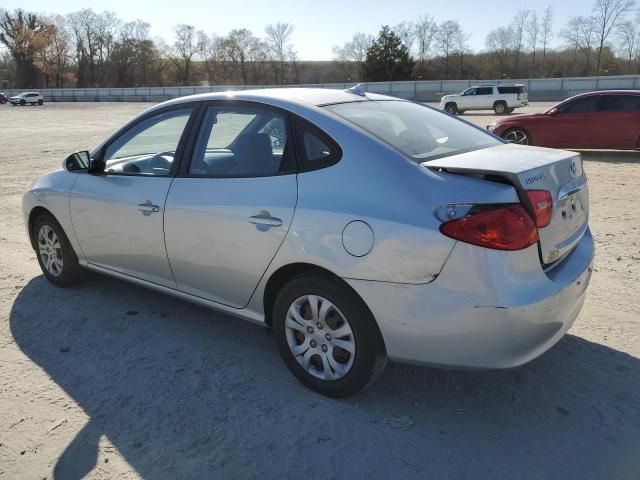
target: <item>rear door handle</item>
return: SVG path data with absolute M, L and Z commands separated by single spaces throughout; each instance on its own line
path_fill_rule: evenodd
M 152 212 L 154 213 L 159 211 L 160 207 L 156 205 L 152 204 L 150 200 L 147 200 L 143 203 L 138 204 L 139 208 L 140 211 L 145 212 Z
M 262 225 L 272 227 L 277 227 L 282 225 L 282 219 L 278 218 L 272 217 L 268 212 L 264 213 L 261 212 L 260 214 L 253 216 L 249 217 L 249 222 L 256 225 Z

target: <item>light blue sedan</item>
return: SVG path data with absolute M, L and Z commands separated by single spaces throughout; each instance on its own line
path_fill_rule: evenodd
M 284 363 L 303 384 L 327 396 L 350 396 L 375 381 L 388 360 L 454 367 L 503 368 L 518 366 L 542 354 L 564 335 L 580 312 L 590 278 L 594 247 L 588 224 L 588 189 L 579 153 L 513 145 L 463 121 L 420 104 L 368 93 L 357 87 L 346 91 L 318 89 L 277 89 L 209 94 L 180 98 L 154 106 L 128 122 L 92 151 L 69 155 L 61 169 L 41 176 L 23 196 L 24 222 L 44 275 L 57 286 L 68 286 L 80 281 L 85 268 L 104 273 L 271 327 Z

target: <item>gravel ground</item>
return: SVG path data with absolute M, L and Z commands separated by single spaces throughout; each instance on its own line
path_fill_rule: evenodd
M 47 104 L 43 107 L 0 108 L 0 403 L 0 479 L 94 479 L 305 478 L 590 479 L 640 479 L 640 302 L 640 156 L 636 153 L 584 153 L 591 194 L 591 224 L 598 248 L 595 269 L 586 305 L 569 335 L 542 357 L 517 370 L 486 372 L 456 372 L 391 364 L 377 383 L 364 393 L 344 401 L 325 399 L 301 387 L 284 368 L 272 340 L 262 328 L 106 277 L 92 274 L 81 288 L 57 289 L 44 280 L 25 235 L 20 209 L 21 194 L 40 173 L 58 167 L 66 153 L 92 146 L 147 104 Z M 484 126 L 494 118 L 482 113 L 464 116 Z M 526 110 L 538 111 L 544 106 L 536 103 Z

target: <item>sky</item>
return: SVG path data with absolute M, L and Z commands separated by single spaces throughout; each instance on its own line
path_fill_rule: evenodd
M 265 25 L 279 21 L 294 24 L 292 42 L 302 60 L 332 60 L 332 46 L 345 43 L 356 32 L 376 34 L 382 24 L 394 25 L 429 13 L 439 22 L 451 19 L 459 21 L 463 29 L 470 34 L 469 45 L 475 51 L 484 49 L 486 34 L 500 26 L 507 25 L 518 10 L 524 8 L 537 11 L 540 17 L 550 2 L 554 11 L 554 29 L 556 33 L 571 16 L 590 14 L 591 0 L 508 0 L 504 1 L 458 0 L 439 1 L 397 0 L 254 0 L 250 1 L 236 0 L 182 0 L 178 2 L 167 2 L 147 0 L 112 0 L 108 1 L 78 0 L 0 0 L 0 7 L 8 9 L 21 8 L 31 11 L 64 14 L 90 7 L 95 11 L 112 10 L 125 21 L 131 21 L 139 18 L 151 24 L 151 37 L 164 37 L 170 44 L 173 37 L 173 26 L 180 23 L 190 24 L 210 34 L 224 35 L 234 28 L 247 28 L 259 36 L 263 36 Z

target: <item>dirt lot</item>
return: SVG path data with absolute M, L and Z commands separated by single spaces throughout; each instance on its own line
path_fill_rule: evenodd
M 595 270 L 586 305 L 570 334 L 549 352 L 523 368 L 494 372 L 454 372 L 392 364 L 372 388 L 349 401 L 328 400 L 302 388 L 284 368 L 272 340 L 262 328 L 115 280 L 93 274 L 79 289 L 57 289 L 44 280 L 25 236 L 20 209 L 21 194 L 40 173 L 58 167 L 66 153 L 92 146 L 146 104 L 47 104 L 43 107 L 0 108 L 0 479 L 95 479 L 297 478 L 602 479 L 640 479 L 640 157 L 635 153 L 585 153 L 591 196 L 591 223 L 597 246 Z M 475 113 L 465 117 L 484 126 L 493 118 Z

